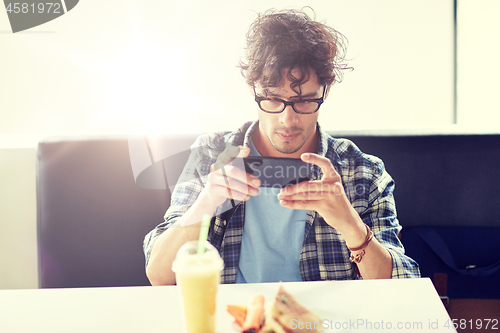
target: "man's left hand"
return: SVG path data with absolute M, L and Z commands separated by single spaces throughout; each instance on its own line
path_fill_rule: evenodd
M 326 158 L 313 153 L 305 153 L 300 156 L 303 161 L 317 165 L 321 168 L 323 175 L 321 180 L 311 180 L 283 188 L 278 196 L 282 206 L 293 209 L 313 210 L 319 213 L 329 225 L 341 233 L 349 248 L 358 247 L 366 240 L 367 231 L 364 223 L 349 201 L 345 193 L 340 175 L 336 171 L 330 161 Z M 392 262 L 391 255 L 385 250 L 375 237 L 366 248 L 365 259 L 358 264 L 358 268 L 364 279 L 377 278 L 392 278 Z
M 308 210 L 313 210 L 318 212 L 328 224 L 341 232 L 345 229 L 357 224 L 361 219 L 350 203 L 346 196 L 340 175 L 337 173 L 332 164 L 327 158 L 313 153 L 303 153 L 300 158 L 305 162 L 315 164 L 321 168 L 323 175 L 321 179 L 302 182 L 300 183 L 282 188 L 278 197 L 282 206 L 293 209 Z

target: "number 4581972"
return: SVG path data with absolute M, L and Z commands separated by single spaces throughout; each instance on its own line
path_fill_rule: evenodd
M 477 329 L 477 330 L 486 329 L 497 330 L 499 329 L 498 325 L 499 321 L 498 319 L 478 319 L 474 320 L 472 319 L 468 320 L 464 319 L 452 319 L 450 323 L 449 319 L 444 325 L 445 328 L 452 329 L 450 328 L 459 329 L 468 329 L 472 330 Z
M 9 3 L 5 10 L 9 13 L 41 13 L 52 13 L 61 14 L 61 7 L 60 3 L 38 3 L 35 9 L 35 3 L 28 4 L 27 3 Z

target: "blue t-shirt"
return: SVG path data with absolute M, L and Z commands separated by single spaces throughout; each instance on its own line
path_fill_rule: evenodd
M 242 283 L 302 281 L 299 266 L 299 260 L 304 238 L 305 228 L 306 210 L 295 210 L 283 207 L 279 203 L 277 196 L 280 191 L 280 188 L 268 188 L 260 187 L 258 195 L 250 198 L 245 204 L 245 222 L 243 231 L 239 264 L 235 283 Z M 250 139 L 250 156 L 261 156 Z

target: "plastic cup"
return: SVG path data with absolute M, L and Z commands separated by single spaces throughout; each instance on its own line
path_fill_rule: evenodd
M 223 261 L 216 248 L 212 246 L 209 242 L 205 242 L 205 252 L 197 255 L 198 241 L 190 241 L 181 246 L 172 265 L 172 269 L 176 274 L 176 282 L 179 287 L 181 292 L 184 311 L 184 315 L 185 329 L 187 333 L 215 333 L 215 327 L 216 301 L 217 290 L 220 283 L 220 272 L 223 267 Z

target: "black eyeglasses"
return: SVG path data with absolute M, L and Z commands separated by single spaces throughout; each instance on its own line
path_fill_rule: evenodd
M 292 106 L 293 110 L 297 113 L 302 114 L 311 114 L 317 112 L 324 100 L 326 92 L 326 84 L 324 87 L 323 94 L 321 98 L 298 100 L 300 101 L 292 102 L 287 101 L 277 98 L 269 98 L 257 96 L 254 88 L 255 101 L 257 102 L 261 110 L 268 113 L 279 113 L 283 112 L 288 105 Z

